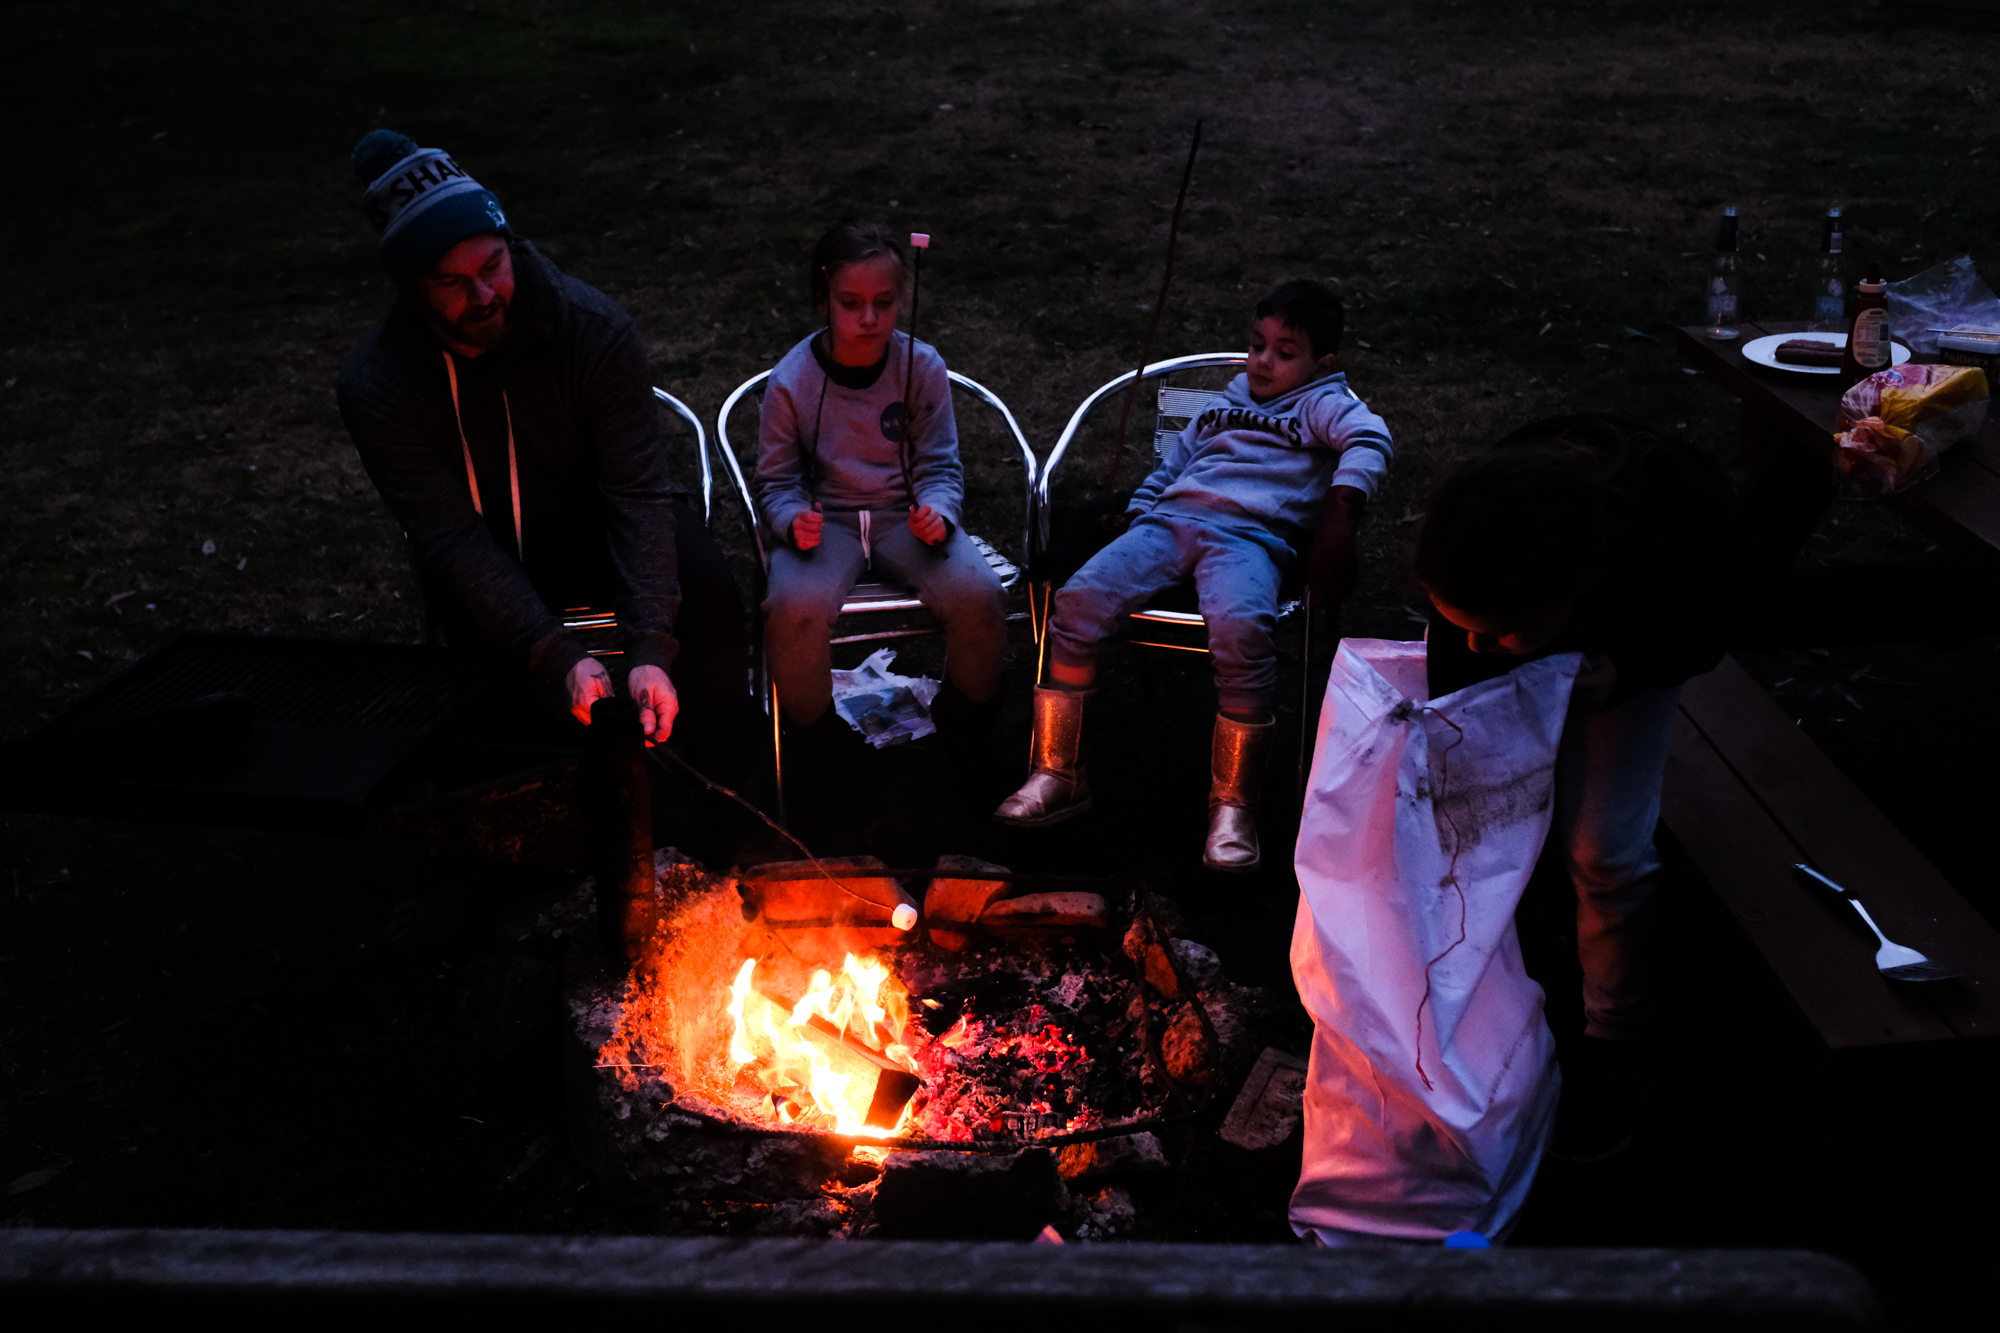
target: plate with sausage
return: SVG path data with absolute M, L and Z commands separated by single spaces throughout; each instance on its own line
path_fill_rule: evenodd
M 1773 334 L 1754 339 L 1743 346 L 1742 353 L 1746 360 L 1773 369 L 1814 375 L 1837 375 L 1848 336 L 1844 333 L 1818 332 L 1813 333 Z M 1891 341 L 1892 365 L 1902 365 L 1912 357 L 1908 346 Z

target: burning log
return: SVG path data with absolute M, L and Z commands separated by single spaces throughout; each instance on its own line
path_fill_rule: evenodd
M 766 1062 L 759 1075 L 775 1098 L 790 1084 L 798 1094 L 784 1099 L 802 1107 L 809 1101 L 838 1121 L 840 1132 L 857 1132 L 859 1126 L 886 1131 L 895 1129 L 908 1102 L 921 1085 L 919 1076 L 852 1038 L 818 1014 L 801 1015 L 807 1004 L 791 1003 L 748 987 L 741 994 L 741 1023 L 732 1057 L 749 1064 L 745 1056 Z

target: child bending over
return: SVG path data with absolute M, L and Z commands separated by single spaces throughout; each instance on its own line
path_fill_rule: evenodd
M 1121 617 L 1169 586 L 1192 575 L 1209 636 L 1220 706 L 1213 737 L 1210 812 L 1203 862 L 1211 869 L 1245 873 L 1261 862 L 1254 814 L 1272 730 L 1276 672 L 1274 639 L 1280 583 L 1319 515 L 1321 543 L 1351 582 L 1354 520 L 1387 468 L 1393 449 L 1386 425 L 1350 392 L 1336 365 L 1344 315 L 1337 296 L 1321 283 L 1294 280 L 1277 287 L 1256 306 L 1246 369 L 1185 428 L 1127 507 L 1125 532 L 1083 566 L 1055 598 L 1051 684 L 1036 689 L 1032 773 L 994 815 L 1002 823 L 1033 827 L 1056 823 L 1089 809 L 1092 799 L 1079 753 L 1081 720 L 1100 648 Z
M 1651 1036 L 1658 1016 L 1663 945 L 1659 906 L 1662 865 L 1654 843 L 1665 762 L 1682 684 L 1716 665 L 1756 590 L 1757 546 L 1725 478 L 1693 447 L 1639 421 L 1608 415 L 1578 415 L 1535 422 L 1460 464 L 1435 488 L 1416 545 L 1412 568 L 1433 603 L 1426 659 L 1433 700 L 1547 653 L 1584 652 L 1557 758 L 1553 838 L 1560 841 L 1576 896 L 1576 939 L 1583 980 L 1584 1040 L 1565 1053 L 1563 1094 L 1551 1151 L 1566 1160 L 1600 1161 L 1628 1145 L 1652 1082 Z
M 946 624 L 947 678 L 932 711 L 956 770 L 977 764 L 998 705 L 1004 643 L 1003 593 L 995 573 L 959 527 L 964 485 L 946 365 L 935 349 L 895 329 L 909 274 L 904 243 L 882 225 L 850 222 L 837 225 L 820 237 L 808 267 L 813 301 L 826 326 L 794 347 L 772 372 L 763 401 L 755 481 L 762 513 L 778 542 L 772 553 L 764 609 L 770 666 L 783 718 L 794 730 L 791 767 L 807 824 L 828 825 L 847 725 L 831 708 L 830 629 L 863 568 L 907 586 Z

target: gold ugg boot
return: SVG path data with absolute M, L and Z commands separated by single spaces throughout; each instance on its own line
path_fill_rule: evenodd
M 1240 874 L 1258 868 L 1261 858 L 1255 815 L 1271 736 L 1276 722 L 1267 715 L 1263 722 L 1245 724 L 1218 713 L 1212 740 L 1211 784 L 1208 831 L 1204 846 L 1204 865 L 1211 870 Z
M 992 816 L 996 822 L 1022 827 L 1039 827 L 1057 823 L 1089 810 L 1092 800 L 1080 754 L 1081 721 L 1089 691 L 1073 691 L 1037 686 L 1034 697 L 1032 771 L 1022 786 L 1002 803 Z

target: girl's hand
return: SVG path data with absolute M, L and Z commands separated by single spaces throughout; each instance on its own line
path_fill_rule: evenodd
M 798 513 L 793 522 L 791 533 L 792 543 L 797 550 L 804 551 L 815 548 L 821 541 L 824 525 L 824 517 L 819 504 L 815 503 L 811 511 Z
M 935 546 L 945 541 L 948 535 L 947 522 L 928 505 L 912 506 L 910 513 L 909 525 L 913 533 L 927 545 Z

